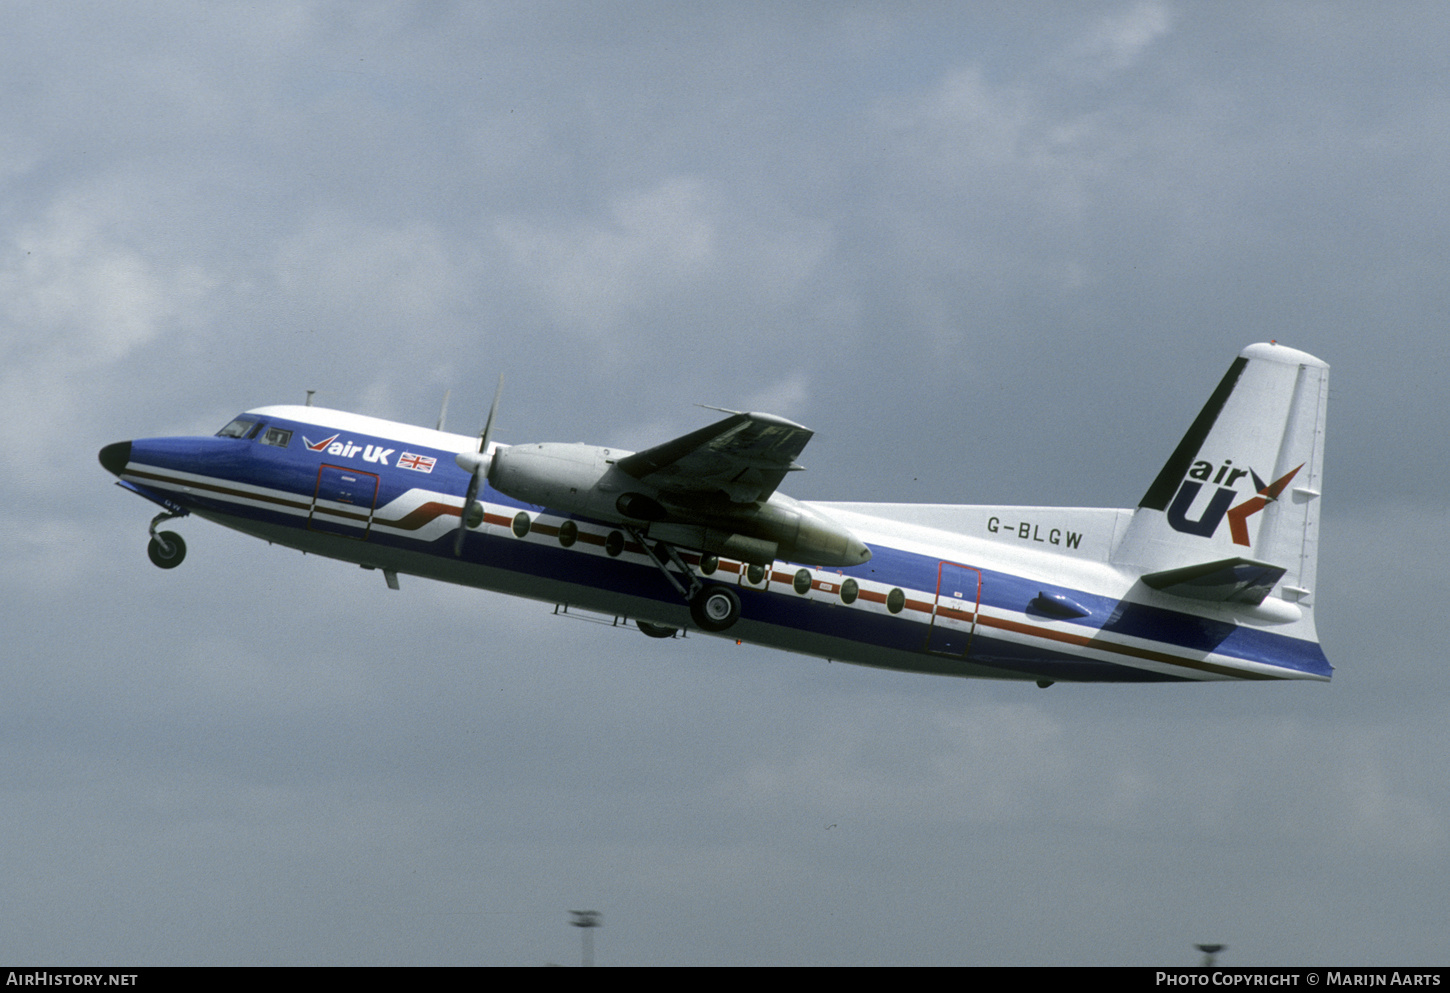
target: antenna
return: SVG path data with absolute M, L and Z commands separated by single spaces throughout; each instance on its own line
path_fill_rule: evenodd
M 569 923 L 573 926 L 583 929 L 581 935 L 583 944 L 581 966 L 586 967 L 593 967 L 593 950 L 592 929 L 602 926 L 602 914 L 595 910 L 572 910 L 568 912 L 574 917 Z

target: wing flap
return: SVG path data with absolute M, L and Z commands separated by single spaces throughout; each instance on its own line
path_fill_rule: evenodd
M 745 412 L 734 415 L 675 439 L 620 459 L 616 464 L 626 474 L 670 494 L 701 496 L 723 491 L 732 503 L 745 504 L 767 500 L 788 473 L 803 468 L 794 461 L 813 435 L 812 431 L 787 419 L 767 414 Z

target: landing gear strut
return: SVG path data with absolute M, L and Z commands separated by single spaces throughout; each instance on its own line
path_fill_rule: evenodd
M 182 563 L 186 553 L 186 545 L 180 535 L 172 531 L 156 531 L 159 524 L 183 515 L 167 513 L 161 513 L 154 518 L 149 527 L 150 540 L 147 549 L 148 556 L 153 564 L 162 569 L 171 569 Z
M 690 606 L 692 618 L 701 629 L 710 632 L 720 632 L 729 628 L 739 619 L 741 608 L 738 596 L 728 587 L 720 585 L 706 586 L 690 568 L 673 545 L 662 541 L 653 547 L 642 533 L 633 527 L 628 527 L 631 536 L 642 546 L 649 557 Z M 666 565 L 661 553 L 683 573 L 689 584 L 688 589 Z M 650 633 L 646 624 L 637 622 L 640 629 L 650 637 L 663 637 L 664 635 Z M 666 630 L 653 625 L 647 625 L 661 631 Z

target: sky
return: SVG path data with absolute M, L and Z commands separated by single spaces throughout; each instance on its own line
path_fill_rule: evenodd
M 600 910 L 594 958 L 603 965 L 1193 965 L 1195 942 L 1223 942 L 1222 965 L 1443 965 L 1450 957 L 1450 689 L 1445 616 L 1433 605 L 1447 551 L 1444 371 L 1450 346 L 1450 13 L 1441 3 L 1259 2 L 887 3 L 6 2 L 0 66 L 0 625 L 0 960 L 43 965 L 574 965 L 581 957 L 570 909 Z M 709 422 L 696 403 L 777 412 L 817 431 L 786 491 L 800 499 L 1133 507 L 1240 347 L 1271 338 L 1332 365 L 1317 615 L 1333 683 L 1106 686 L 957 680 L 861 669 L 695 635 L 670 641 L 553 615 L 551 605 L 359 570 L 186 519 L 187 563 L 163 573 L 144 556 L 151 505 L 114 487 L 95 452 L 115 440 L 214 432 L 241 409 L 303 401 L 431 426 L 448 389 L 450 429 L 476 431 L 504 373 L 497 439 L 646 447 Z

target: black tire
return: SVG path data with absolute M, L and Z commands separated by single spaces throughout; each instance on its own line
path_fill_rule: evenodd
M 170 569 L 180 565 L 186 554 L 186 546 L 184 540 L 176 532 L 162 531 L 149 541 L 147 549 L 148 556 L 153 564 L 162 569 Z
M 708 587 L 699 594 L 691 604 L 691 613 L 696 624 L 703 630 L 710 632 L 720 632 L 728 629 L 739 619 L 741 611 L 739 598 L 733 590 L 725 586 L 716 585 Z
M 636 626 L 645 636 L 656 639 L 668 639 L 673 637 L 678 632 L 675 628 L 657 625 L 641 620 L 636 620 Z

